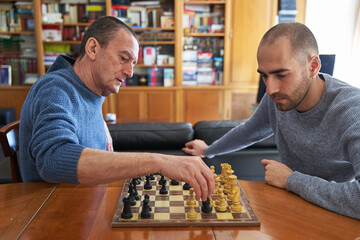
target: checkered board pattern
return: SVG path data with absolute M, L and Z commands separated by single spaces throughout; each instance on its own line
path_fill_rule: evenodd
M 137 185 L 137 190 L 141 198 L 135 206 L 130 206 L 134 217 L 131 219 L 122 219 L 121 214 L 124 204 L 122 200 L 123 198 L 128 196 L 128 187 L 131 180 L 126 180 L 124 184 L 112 222 L 112 227 L 148 227 L 187 226 L 259 226 L 260 223 L 255 215 L 245 194 L 239 183 L 238 186 L 240 187 L 242 211 L 240 212 L 232 212 L 229 207 L 233 203 L 229 200 L 227 200 L 227 210 L 224 212 L 219 212 L 213 207 L 212 213 L 205 213 L 201 212 L 201 201 L 196 203 L 195 211 L 197 212 L 197 219 L 188 219 L 186 215 L 190 208 L 186 205 L 186 201 L 189 197 L 189 190 L 183 190 L 182 187 L 183 183 L 179 182 L 179 185 L 171 185 L 169 179 L 165 179 L 167 180 L 166 188 L 168 189 L 168 194 L 164 195 L 159 193 L 161 187 L 158 183 L 160 176 L 156 175 L 156 179 L 151 181 L 153 188 L 149 190 L 144 189 L 145 180 L 142 178 L 141 184 Z M 152 209 L 150 218 L 141 218 L 142 202 L 146 193 L 150 196 L 150 204 Z M 219 196 L 213 193 L 212 198 L 215 206 L 215 201 Z

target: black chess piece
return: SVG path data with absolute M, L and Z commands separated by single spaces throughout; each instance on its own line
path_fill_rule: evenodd
M 131 206 L 137 205 L 136 204 L 136 199 L 134 197 L 135 192 L 133 183 L 131 181 L 129 184 L 128 194 L 129 193 L 128 197 L 130 198 L 130 202 Z
M 150 180 L 155 180 L 155 175 L 153 174 L 148 175 L 150 176 Z
M 140 195 L 138 193 L 136 185 L 138 185 L 137 183 L 137 179 L 133 179 L 132 181 L 133 185 L 133 190 L 134 188 L 133 195 L 134 199 L 136 200 L 140 200 Z
M 150 176 L 146 176 L 146 181 L 144 185 L 144 189 L 148 189 L 146 190 L 152 189 L 152 186 L 150 182 Z
M 171 181 L 171 185 L 179 185 L 179 181 L 172 179 Z
M 162 175 L 161 174 L 161 178 L 158 183 L 160 184 L 158 185 L 166 185 L 166 180 L 164 176 Z
M 139 178 L 136 178 L 136 185 L 142 184 L 141 183 L 141 179 L 142 181 L 141 177 L 137 177 Z
M 208 197 L 207 200 L 202 202 L 202 206 L 201 208 L 202 212 L 206 213 L 210 213 L 212 210 L 212 206 L 210 204 L 210 200 Z
M 149 203 L 149 205 L 148 206 L 150 211 L 152 211 L 152 208 L 150 204 L 150 196 L 147 194 L 145 194 L 144 198 L 147 199 L 148 199 Z
M 131 199 L 129 198 L 124 197 L 123 199 L 124 205 L 123 210 L 121 214 L 121 218 L 127 219 L 131 219 L 133 216 L 132 212 L 131 211 Z
M 149 218 L 151 217 L 151 213 L 149 207 L 149 200 L 145 198 L 143 201 L 143 204 L 141 213 L 141 217 L 144 218 Z
M 161 189 L 160 190 L 160 194 L 168 194 L 168 189 L 167 191 L 166 186 L 167 185 L 163 184 Z
M 190 184 L 186 183 L 183 185 L 183 190 L 189 190 L 191 188 Z

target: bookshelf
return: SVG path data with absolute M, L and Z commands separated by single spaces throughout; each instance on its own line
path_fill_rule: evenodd
M 171 0 L 173 4 L 174 26 L 169 27 L 140 27 L 134 28 L 137 33 L 162 32 L 175 34 L 173 39 L 164 41 L 157 39 L 152 41 L 148 40 L 139 42 L 143 46 L 159 46 L 172 48 L 174 61 L 151 64 L 137 63 L 136 71 L 146 71 L 150 68 L 170 68 L 174 70 L 174 85 L 169 87 L 159 86 L 126 86 L 121 88 L 119 94 L 111 96 L 105 100 L 103 107 L 103 113 L 116 113 L 119 120 L 124 122 L 135 121 L 151 121 L 174 122 L 187 121 L 193 123 L 202 120 L 219 120 L 242 119 L 249 117 L 252 112 L 250 108 L 255 99 L 258 81 L 256 54 L 257 45 L 264 32 L 273 25 L 277 10 L 277 0 L 266 1 L 260 0 L 227 0 L 221 1 L 205 0 L 201 1 Z M 183 86 L 183 59 L 185 38 L 198 38 L 202 39 L 213 38 L 222 39 L 224 43 L 223 56 L 223 80 L 221 85 L 205 85 Z M 224 31 L 207 33 L 188 31 L 184 31 L 183 18 L 185 11 L 185 5 L 189 6 L 196 5 L 209 5 L 212 10 L 216 4 L 224 7 Z M 59 2 L 59 0 L 27 0 L 33 4 L 35 29 L 31 31 L 21 31 L 22 35 L 36 36 L 37 70 L 38 76 L 42 76 L 45 72 L 46 68 L 44 64 L 44 47 L 58 44 L 62 44 L 74 46 L 79 45 L 79 41 L 69 40 L 50 43 L 42 40 L 42 28 L 53 24 L 42 22 L 42 2 Z M 15 110 L 19 119 L 23 99 L 30 87 L 26 86 L 7 87 L 0 86 L 0 107 L 21 106 Z M 52 25 L 60 28 L 81 27 L 86 27 L 89 23 L 57 23 Z M 114 15 L 112 0 L 104 0 L 106 15 Z M 298 12 L 304 16 L 306 0 L 297 0 Z M 72 2 L 81 2 L 84 0 L 75 0 Z M 17 31 L 8 35 L 17 35 Z M 7 34 L 1 31 L 0 35 Z M 125 2 L 119 0 L 113 2 Z M 301 18 L 300 23 L 305 21 Z M 17 104 L 12 104 L 13 100 Z
M 1 81 L 1 85 L 7 84 L 16 85 L 30 84 L 37 79 L 37 60 L 35 44 L 35 30 L 33 6 L 33 1 L 21 1 L 5 0 L 0 2 L 0 64 L 2 69 L 7 69 L 6 74 L 9 78 L 4 76 Z

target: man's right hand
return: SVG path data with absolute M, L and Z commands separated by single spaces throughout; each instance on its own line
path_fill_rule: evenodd
M 197 139 L 186 143 L 184 148 L 182 148 L 183 151 L 188 154 L 196 156 L 205 157 L 205 155 L 204 151 L 207 146 L 208 148 L 208 145 L 202 140 Z

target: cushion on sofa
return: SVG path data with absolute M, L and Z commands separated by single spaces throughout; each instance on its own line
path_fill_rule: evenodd
M 194 131 L 190 123 L 156 123 L 146 122 L 144 123 L 132 123 L 110 124 L 108 125 L 113 141 L 113 146 L 116 151 L 137 151 L 146 150 L 169 149 L 181 149 L 185 143 L 192 140 L 194 135 Z
M 201 121 L 196 123 L 193 128 L 195 133 L 194 138 L 203 140 L 209 145 L 211 144 L 215 141 L 220 138 L 233 128 L 245 122 L 245 120 L 225 120 L 221 121 Z M 266 139 L 260 142 L 256 143 L 251 146 L 248 147 L 250 148 L 276 148 L 276 144 L 274 140 L 274 139 L 273 135 L 272 137 Z

